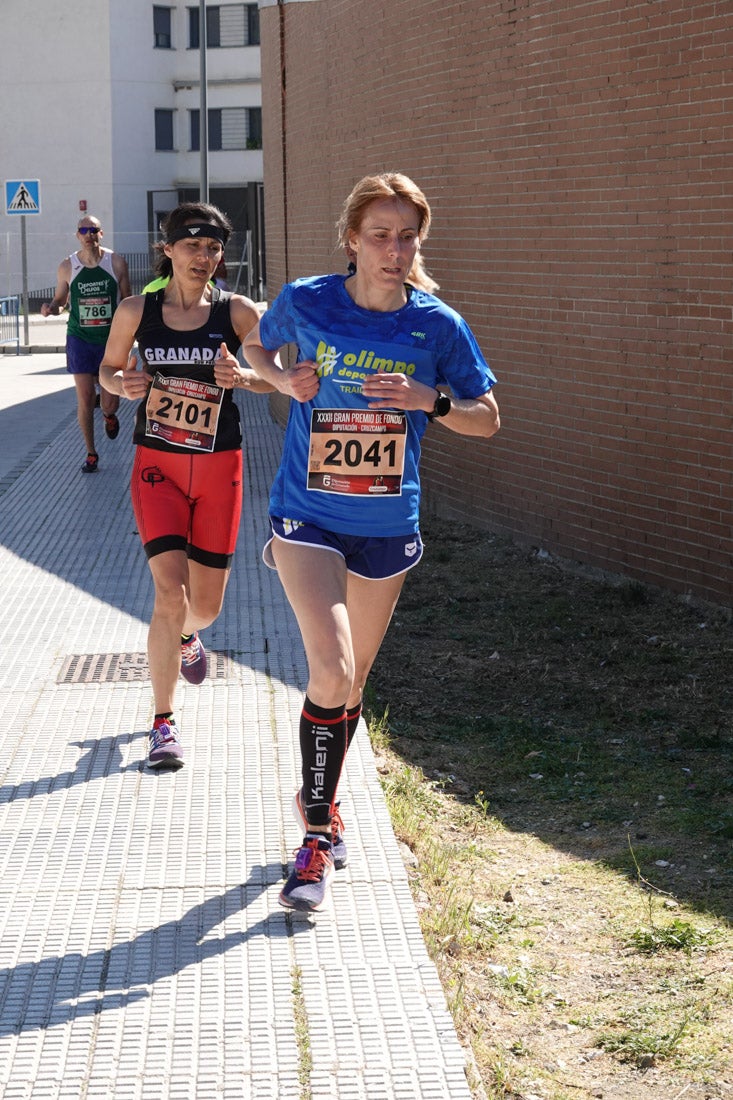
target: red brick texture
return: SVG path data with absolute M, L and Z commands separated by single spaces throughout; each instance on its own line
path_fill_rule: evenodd
M 496 374 L 503 429 L 492 441 L 465 440 L 436 425 L 426 433 L 423 464 L 425 506 L 565 557 L 729 606 L 733 599 L 731 410 L 732 384 L 733 13 L 729 0 L 470 0 L 385 3 L 380 0 L 315 0 L 268 5 L 261 9 L 268 293 L 296 276 L 346 267 L 335 245 L 334 225 L 346 193 L 364 173 L 386 169 L 404 170 L 421 184 L 432 205 L 434 224 L 424 255 L 445 299 L 467 318 Z

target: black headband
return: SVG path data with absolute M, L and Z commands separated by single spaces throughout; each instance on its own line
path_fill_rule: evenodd
M 171 232 L 167 237 L 166 243 L 172 244 L 180 240 L 200 237 L 203 238 L 212 238 L 220 241 L 222 245 L 226 244 L 228 238 L 228 234 L 223 228 L 216 224 L 208 223 L 196 223 L 185 225 Z

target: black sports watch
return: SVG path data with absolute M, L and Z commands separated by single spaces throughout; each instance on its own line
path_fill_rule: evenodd
M 445 393 L 438 391 L 432 412 L 427 414 L 428 420 L 432 422 L 436 418 L 441 418 L 445 416 L 451 411 L 452 407 L 451 398 Z

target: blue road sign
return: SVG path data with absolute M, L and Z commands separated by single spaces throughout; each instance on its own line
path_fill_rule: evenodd
M 5 214 L 14 215 L 40 214 L 40 180 L 10 180 L 5 182 Z

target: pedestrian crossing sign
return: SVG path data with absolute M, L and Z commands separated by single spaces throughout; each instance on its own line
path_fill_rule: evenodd
M 5 184 L 5 191 L 6 215 L 40 214 L 40 180 L 7 180 Z

